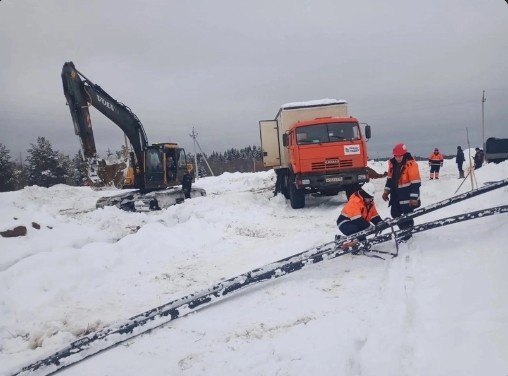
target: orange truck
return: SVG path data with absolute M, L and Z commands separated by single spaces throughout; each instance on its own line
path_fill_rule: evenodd
M 367 169 L 368 154 L 366 141 L 371 137 L 370 125 L 365 125 L 364 132 L 357 118 L 348 115 L 347 102 L 343 100 L 323 99 L 311 101 L 291 103 L 281 106 L 274 120 L 263 120 L 259 122 L 264 167 L 273 167 L 276 174 L 275 194 L 282 193 L 290 202 L 292 208 L 296 209 L 305 208 L 305 195 L 309 193 L 318 193 L 329 196 L 345 191 L 348 196 L 369 180 Z

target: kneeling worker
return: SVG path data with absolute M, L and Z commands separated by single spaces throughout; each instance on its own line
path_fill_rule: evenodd
M 340 215 L 337 220 L 337 225 L 339 229 L 344 235 L 349 236 L 366 229 L 370 227 L 371 223 L 375 225 L 382 221 L 382 220 L 378 213 L 374 203 L 375 186 L 371 183 L 365 183 L 360 190 L 351 195 L 348 201 L 343 208 Z M 364 237 L 357 240 L 364 240 Z

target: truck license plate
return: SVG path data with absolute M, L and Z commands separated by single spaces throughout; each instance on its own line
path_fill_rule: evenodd
M 330 178 L 326 178 L 325 180 L 327 183 L 332 182 L 338 182 L 342 181 L 342 177 L 328 177 Z

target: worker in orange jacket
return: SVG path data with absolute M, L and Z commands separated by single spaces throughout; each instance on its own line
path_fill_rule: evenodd
M 438 148 L 436 147 L 429 157 L 430 175 L 431 180 L 435 179 L 439 179 L 439 173 L 440 169 L 443 165 L 443 155 L 440 153 Z
M 337 220 L 337 225 L 339 229 L 344 235 L 349 236 L 366 229 L 371 225 L 371 223 L 375 225 L 382 221 L 378 213 L 374 203 L 374 199 L 375 189 L 373 183 L 367 182 L 359 190 L 351 195 L 348 201 L 343 208 L 340 215 Z M 361 238 L 357 240 L 364 240 L 365 237 Z
M 395 218 L 412 212 L 421 205 L 420 196 L 420 191 L 421 181 L 418 163 L 408 151 L 405 144 L 399 142 L 393 149 L 393 158 L 388 161 L 388 174 L 387 179 L 382 197 L 384 201 L 389 201 L 389 207 L 391 207 L 391 217 Z M 414 219 L 409 219 L 398 224 L 399 229 L 405 229 L 414 226 Z M 412 236 L 410 235 L 401 239 L 401 241 L 406 241 Z

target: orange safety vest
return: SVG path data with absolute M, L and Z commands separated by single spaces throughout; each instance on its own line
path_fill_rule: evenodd
M 341 223 L 349 220 L 352 221 L 356 219 L 361 218 L 365 219 L 367 222 L 371 222 L 374 217 L 379 216 L 373 200 L 368 206 L 358 192 L 355 192 L 350 198 L 343 208 L 341 212 L 341 220 L 337 224 L 339 227 Z
M 397 189 L 397 194 L 400 204 L 409 204 L 409 200 L 419 200 L 421 181 L 419 169 L 417 162 L 411 157 L 411 159 L 406 160 L 405 164 L 402 166 L 399 178 L 397 182 L 393 181 L 393 163 L 391 159 L 389 162 L 387 180 L 384 190 L 390 192 L 394 189 Z
M 428 159 L 429 159 L 429 164 L 432 165 L 436 165 L 443 166 L 443 156 L 439 151 L 436 155 L 433 151 L 433 153 L 431 153 Z

